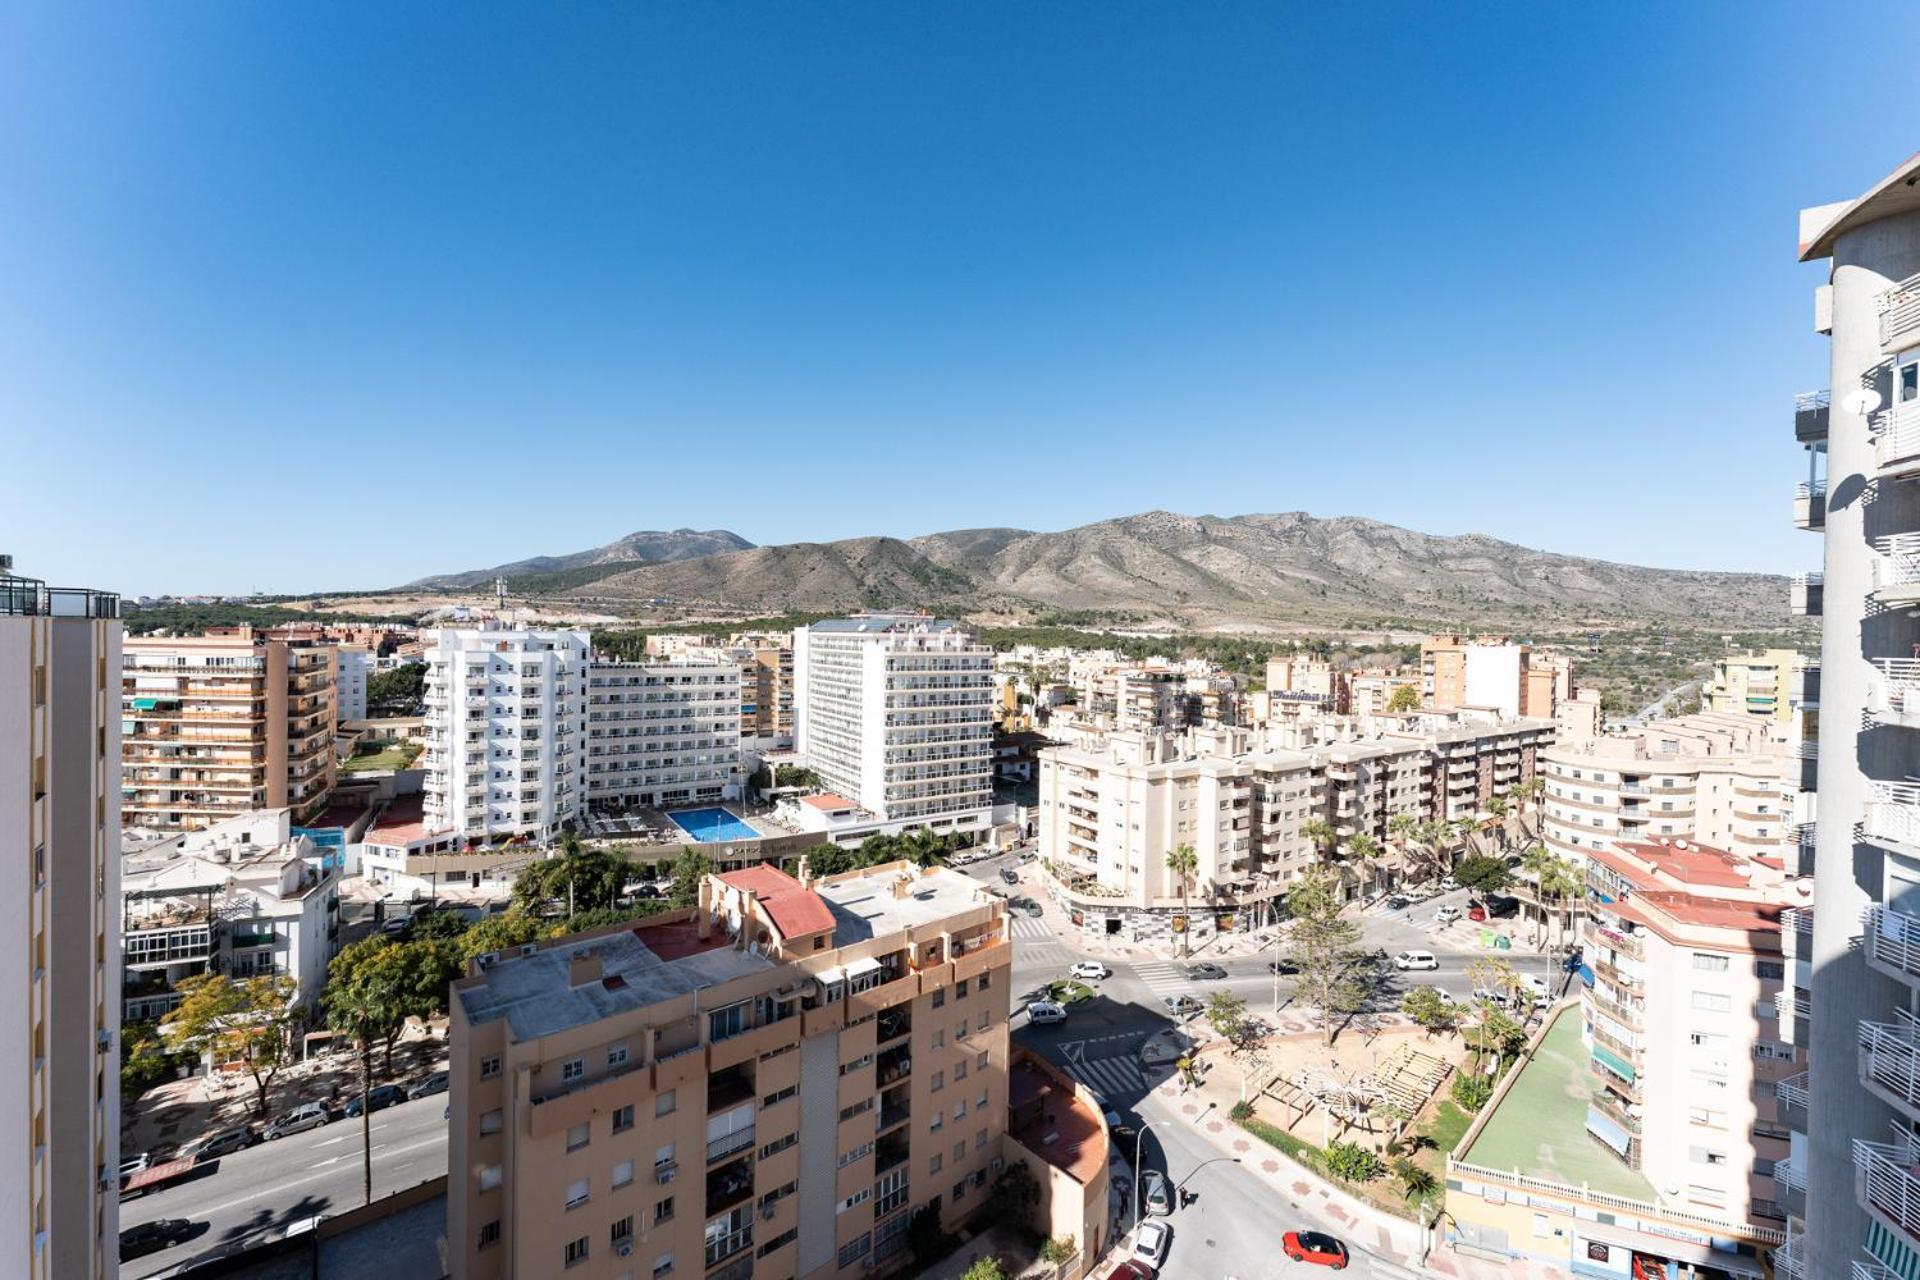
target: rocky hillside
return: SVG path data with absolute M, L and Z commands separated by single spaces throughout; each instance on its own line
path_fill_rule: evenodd
M 575 583 L 598 576 L 590 571 L 610 566 L 680 561 L 747 549 L 755 545 L 728 530 L 698 531 L 684 528 L 671 531 L 638 531 L 598 548 L 555 556 L 540 556 L 496 566 L 428 577 L 405 585 L 418 589 L 463 589 L 486 586 L 502 575 L 517 589 L 549 588 L 561 584 L 528 580 L 568 577 Z
M 1432 536 L 1361 518 L 1316 518 L 1299 512 L 1221 518 L 1151 512 L 1049 534 L 1001 528 L 952 531 L 904 541 L 882 538 L 763 547 L 592 574 L 593 581 L 555 582 L 555 594 L 607 602 L 654 599 L 767 613 L 904 605 L 1034 616 L 1065 611 L 1106 613 L 1191 626 L 1221 627 L 1292 622 L 1328 623 L 1382 619 L 1470 624 L 1599 623 L 1635 619 L 1727 626 L 1771 626 L 1787 621 L 1785 580 L 1764 575 L 1650 569 L 1540 551 L 1481 536 Z

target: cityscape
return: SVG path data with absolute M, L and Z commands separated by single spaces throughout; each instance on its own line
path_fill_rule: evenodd
M 77 141 L 212 149 L 113 225 L 158 227 L 224 188 L 268 202 L 258 135 L 295 154 L 353 151 L 342 210 L 213 230 L 183 265 L 107 237 L 69 312 L 16 244 L 26 303 L 1 303 L 0 454 L 20 482 L 0 548 L 0 828 L 25 875 L 5 898 L 7 1123 L 0 1275 L 24 1280 L 1280 1280 L 1338 1270 L 1379 1280 L 1916 1280 L 1920 1278 L 1920 155 L 1875 128 L 1817 155 L 1823 140 L 1733 138 L 1731 165 L 1778 171 L 1731 191 L 1726 236 L 1648 250 L 1756 331 L 1817 342 L 1803 358 L 1747 352 L 1805 378 L 1764 407 L 1775 427 L 1716 423 L 1641 389 L 1625 347 L 1606 350 L 1650 424 L 1623 424 L 1607 466 L 1590 453 L 1584 407 L 1554 422 L 1531 370 L 1457 418 L 1374 428 L 1410 412 L 1406 383 L 1343 394 L 1399 404 L 1337 422 L 1317 406 L 1255 427 L 1210 396 L 1136 427 L 1129 401 L 1171 404 L 1225 369 L 1157 326 L 1203 323 L 1169 279 L 1255 293 L 1272 252 L 1310 254 L 1355 170 L 1327 149 L 1225 125 L 1268 119 L 1272 94 L 1348 102 L 1357 44 L 1407 75 L 1394 115 L 1461 79 L 1442 56 L 1498 39 L 1516 65 L 1471 102 L 1439 95 L 1421 137 L 1498 110 L 1490 147 L 1536 146 L 1515 108 L 1542 77 L 1665 94 L 1683 142 L 1614 118 L 1594 154 L 1640 146 L 1641 178 L 1680 201 L 1725 104 L 1674 89 L 1718 15 L 479 8 L 463 19 L 130 11 L 93 54 L 69 17 L 34 14 L 12 63 L 28 93 L 83 94 L 109 116 L 71 116 Z M 1080 181 L 1110 200 L 1137 142 L 1168 146 L 1166 217 L 1116 207 L 1113 228 L 1156 224 L 1169 313 L 1154 320 L 1167 366 L 1118 345 L 1078 406 L 1000 344 L 1109 227 L 1063 227 L 1007 248 L 999 291 L 983 302 L 965 228 L 1004 212 L 956 173 L 1020 173 L 1038 209 Z M 1346 370 L 1326 333 L 1365 315 L 1370 353 L 1416 381 L 1472 344 L 1508 343 L 1516 366 L 1547 316 L 1373 296 L 1287 307 L 1265 339 Z M 232 353 L 207 386 L 203 438 L 173 418 L 159 331 L 122 386 L 67 383 L 53 335 L 123 284 L 128 318 L 177 291 L 179 325 Z M 1602 215 L 1502 180 L 1484 200 L 1350 215 L 1377 230 L 1430 217 L 1522 239 L 1541 218 L 1576 274 L 1581 237 L 1617 266 Z M 157 395 L 152 426 L 112 446 L 114 471 L 142 470 L 142 511 L 95 514 L 79 493 L 82 453 L 107 446 L 77 419 Z M 1254 181 L 1237 158 L 1319 175 L 1305 188 L 1246 187 L 1286 251 L 1263 248 L 1223 285 L 1193 246 L 1246 232 L 1207 211 Z M 282 310 L 240 306 L 308 250 L 346 274 L 250 364 Z M 698 224 L 701 252 L 757 291 L 723 298 L 651 257 L 648 234 Z M 1725 52 L 1731 101 L 1788 57 L 1778 13 Z M 1032 405 L 971 433 L 946 360 L 979 360 L 992 393 Z M 1402 230 L 1434 262 L 1393 266 L 1411 294 L 1439 290 L 1481 247 Z M 1546 281 L 1577 348 L 1639 313 Z M 93 170 L 53 164 L 0 112 L 0 141 L 80 207 Z M 461 188 L 531 146 L 554 186 Z M 919 379 L 925 417 L 869 420 L 875 386 Z M 1734 274 L 1794 270 L 1782 309 L 1736 296 Z M 496 130 L 436 168 L 415 148 L 441 128 Z M 1377 118 L 1326 126 L 1388 167 Z M 1093 329 L 1131 341 L 1121 310 L 1076 297 Z M 1086 115 L 1017 112 L 1032 94 L 1085 97 Z M 691 404 L 751 406 L 750 423 L 701 420 Z M 928 308 L 906 354 L 899 288 Z M 280 95 L 338 89 L 338 119 Z M 935 268 L 909 287 L 866 253 Z M 1151 134 L 1115 84 L 1170 116 Z M 1639 108 L 1567 101 L 1554 121 Z M 390 349 L 418 340 L 420 370 L 401 376 Z M 1484 168 L 1464 147 L 1427 175 Z M 466 254 L 469 293 L 434 274 Z M 331 402 L 304 379 L 355 374 Z M 1675 363 L 1724 361 L 1726 346 L 1678 351 Z M 524 326 L 524 347 L 494 345 L 496 323 Z

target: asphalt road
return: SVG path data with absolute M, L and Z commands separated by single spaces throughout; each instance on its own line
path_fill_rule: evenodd
M 152 1276 L 188 1262 L 258 1238 L 273 1238 L 315 1217 L 340 1213 L 363 1204 L 360 1121 L 343 1119 L 314 1130 L 263 1143 L 221 1158 L 207 1173 L 174 1186 L 121 1204 L 121 1228 L 161 1218 L 182 1218 L 204 1226 L 197 1237 L 181 1245 L 121 1264 L 122 1280 Z M 445 1095 L 393 1106 L 372 1116 L 374 1194 L 378 1198 L 446 1173 Z

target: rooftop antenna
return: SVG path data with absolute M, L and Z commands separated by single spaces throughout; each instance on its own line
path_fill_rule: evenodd
M 496 576 L 493 584 L 496 597 L 496 613 L 505 622 L 511 625 L 511 619 L 508 615 L 507 596 L 507 581 L 504 575 Z

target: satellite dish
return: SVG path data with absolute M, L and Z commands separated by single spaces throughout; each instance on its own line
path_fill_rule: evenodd
M 1842 400 L 1842 406 L 1848 413 L 1863 417 L 1874 412 L 1880 408 L 1882 403 L 1879 393 L 1871 388 L 1861 388 L 1848 393 Z

